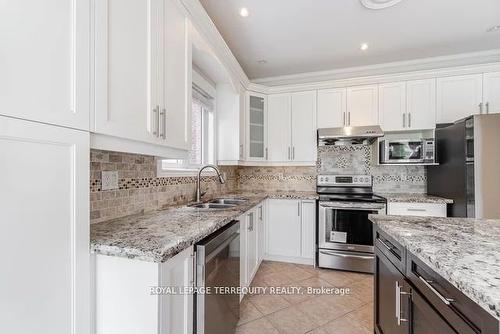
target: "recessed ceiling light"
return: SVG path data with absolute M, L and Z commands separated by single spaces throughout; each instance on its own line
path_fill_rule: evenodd
M 239 14 L 242 17 L 247 17 L 249 16 L 249 12 L 247 8 L 244 7 L 240 9 Z
M 493 32 L 500 31 L 500 25 L 495 25 L 497 26 L 490 27 L 488 30 L 487 28 L 487 32 Z
M 395 5 L 402 1 L 403 0 L 360 0 L 361 4 L 367 8 L 372 9 L 382 9 L 394 6 Z
M 268 62 L 266 60 L 262 59 L 260 60 L 258 60 L 257 63 L 261 64 L 265 64 Z
M 360 50 L 365 51 L 367 50 L 369 46 L 368 45 L 367 43 L 362 43 L 360 46 Z

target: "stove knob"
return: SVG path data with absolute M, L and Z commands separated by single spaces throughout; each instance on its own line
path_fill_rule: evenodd
M 354 180 L 354 182 L 358 182 L 358 178 L 355 177 Z M 361 182 L 361 179 L 360 180 Z
M 325 181 L 328 182 L 329 182 L 329 178 L 327 177 L 325 177 Z
M 369 177 L 365 178 L 365 182 L 369 183 L 367 182 L 369 182 L 369 178 L 367 178 Z

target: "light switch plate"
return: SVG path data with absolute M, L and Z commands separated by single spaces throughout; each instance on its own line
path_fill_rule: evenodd
M 101 179 L 102 181 L 102 190 L 109 190 L 118 189 L 118 172 L 116 171 L 102 171 Z

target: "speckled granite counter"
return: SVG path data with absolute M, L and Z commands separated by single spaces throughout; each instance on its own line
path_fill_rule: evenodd
M 448 218 L 370 215 L 369 218 L 382 230 L 402 244 L 410 252 L 466 295 L 493 315 L 500 319 L 500 220 L 485 220 L 458 218 Z
M 376 195 L 386 198 L 388 203 L 419 203 L 442 204 L 448 204 L 453 203 L 453 200 L 435 196 L 425 194 L 413 193 L 400 193 L 402 194 L 394 193 L 376 193 Z
M 250 193 L 242 193 L 224 194 L 223 197 L 244 197 L 249 201 L 230 209 L 197 209 L 184 206 L 143 214 L 129 216 L 91 225 L 91 251 L 95 253 L 100 254 L 124 257 L 153 262 L 163 262 L 229 223 L 267 198 L 292 199 L 317 199 L 316 193 L 310 192 L 298 192 Z

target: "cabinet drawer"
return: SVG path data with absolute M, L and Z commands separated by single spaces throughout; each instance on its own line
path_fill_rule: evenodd
M 426 203 L 388 203 L 387 207 L 387 211 L 388 215 L 393 215 L 416 216 L 427 216 L 442 217 L 446 217 L 446 204 Z
M 391 237 L 387 235 L 383 232 L 375 228 L 374 235 L 374 244 L 377 249 L 386 256 L 388 260 L 402 272 L 405 273 L 406 261 L 406 249 Z
M 460 333 L 499 333 L 498 321 L 486 311 L 466 296 L 451 284 L 429 268 L 412 254 L 408 252 L 406 271 L 406 276 L 417 289 L 447 321 L 454 329 Z

